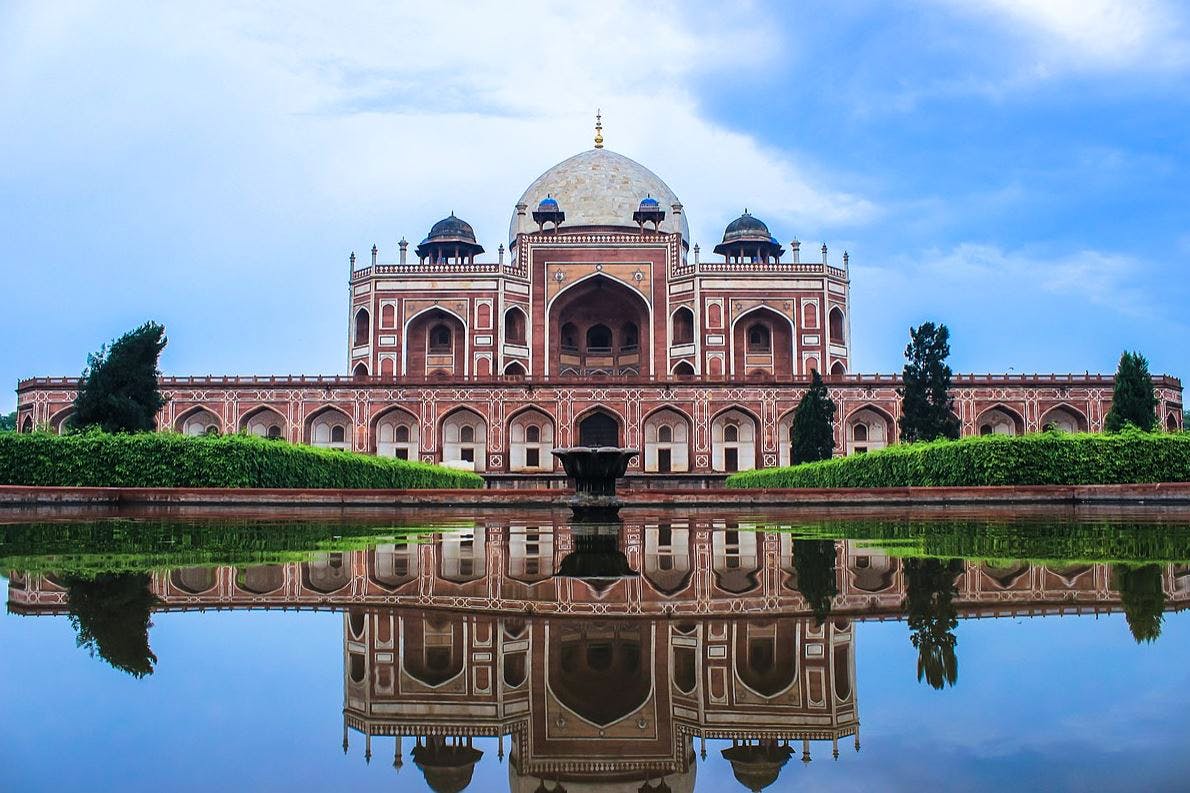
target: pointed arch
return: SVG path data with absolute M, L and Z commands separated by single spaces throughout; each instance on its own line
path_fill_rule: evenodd
M 770 306 L 763 304 L 748 308 L 730 322 L 730 374 L 738 380 L 756 372 L 775 377 L 791 377 L 794 371 L 793 366 L 796 330 L 793 320 Z
M 174 426 L 176 431 L 189 436 L 197 436 L 219 434 L 223 432 L 223 420 L 214 409 L 203 405 L 196 405 L 185 410 L 176 417 Z
M 688 306 L 681 306 L 671 313 L 671 345 L 678 345 L 694 344 L 695 339 L 695 324 L 693 311 Z
M 23 420 L 21 426 L 21 433 L 32 433 L 34 429 L 33 421 L 31 415 L 26 415 Z
M 401 358 L 402 374 L 424 377 L 441 370 L 449 375 L 467 375 L 470 352 L 469 326 L 465 317 L 445 306 L 435 305 L 420 309 L 407 319 L 403 325 Z M 444 355 L 430 355 L 430 334 L 436 319 L 451 327 L 451 353 Z
M 554 447 L 555 423 L 552 417 L 538 407 L 528 406 L 517 411 L 508 419 L 508 470 L 512 472 L 538 472 L 554 470 L 554 458 L 551 451 Z
M 889 412 L 874 404 L 866 404 L 855 407 L 846 417 L 843 424 L 843 450 L 845 455 L 880 450 L 893 442 L 896 422 Z
M 288 422 L 279 412 L 270 406 L 264 405 L 249 410 L 241 417 L 238 430 L 254 436 L 275 439 L 285 439 L 288 435 Z
M 59 435 L 67 434 L 71 430 L 75 414 L 75 409 L 73 405 L 62 409 L 51 415 L 49 422 L 49 426 L 52 431 Z
M 367 364 L 361 360 L 354 366 L 352 373 L 353 377 L 360 379 L 367 378 L 369 375 L 369 370 Z
M 487 439 L 488 427 L 486 419 L 476 411 L 467 407 L 458 407 L 444 415 L 438 424 L 441 455 L 441 460 L 444 464 L 476 471 L 485 471 L 487 467 Z
M 845 316 L 843 310 L 837 305 L 830 308 L 828 315 L 828 337 L 831 344 L 846 346 L 847 342 L 845 329 L 846 325 Z
M 1074 433 L 1087 431 L 1088 423 L 1084 413 L 1068 403 L 1061 403 L 1046 410 L 1041 417 L 1040 425 L 1043 430 L 1053 428 L 1066 432 Z
M 599 405 L 586 409 L 574 417 L 572 440 L 578 439 L 575 445 L 614 446 L 621 446 L 624 433 L 625 423 L 622 416 L 610 407 Z M 614 424 L 615 442 L 607 443 L 613 431 Z
M 980 435 L 1000 434 L 1005 435 L 1020 435 L 1024 433 L 1025 424 L 1022 414 L 1015 409 L 1003 403 L 996 403 L 987 407 L 978 414 L 975 423 L 976 433 Z
M 762 425 L 758 417 L 751 411 L 741 406 L 733 406 L 724 409 L 714 416 L 711 421 L 712 469 L 721 472 L 730 472 L 750 470 L 757 467 L 757 452 L 759 448 L 759 429 Z
M 372 418 L 369 435 L 371 451 L 378 456 L 415 461 L 419 459 L 420 443 L 420 420 L 414 413 L 401 406 L 394 405 L 384 408 Z
M 645 416 L 642 422 L 644 441 L 644 472 L 667 473 L 677 473 L 690 471 L 690 458 L 691 442 L 694 436 L 693 422 L 686 413 L 674 406 L 668 405 L 653 410 Z
M 303 437 L 306 443 L 315 447 L 342 450 L 352 449 L 353 420 L 345 411 L 335 405 L 328 405 L 320 408 L 308 416 L 304 422 Z
M 832 363 L 830 373 L 833 376 L 841 376 L 847 374 L 846 365 L 841 361 L 837 360 Z
M 371 329 L 370 314 L 367 308 L 363 307 L 359 307 L 354 314 L 354 327 L 353 346 L 359 347 L 364 346 L 370 343 L 371 335 Z
M 520 306 L 513 305 L 506 310 L 504 316 L 504 343 L 522 346 L 528 343 L 527 329 L 528 323 L 528 316 Z
M 695 376 L 696 373 L 692 364 L 688 361 L 683 360 L 678 362 L 674 365 L 671 373 L 672 375 L 680 378 L 691 377 Z
M 522 363 L 518 361 L 512 361 L 505 366 L 504 373 L 505 377 L 515 377 L 522 378 L 527 375 L 526 369 Z

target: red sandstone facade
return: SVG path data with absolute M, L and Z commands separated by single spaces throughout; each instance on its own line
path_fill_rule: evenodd
M 823 244 L 820 261 L 802 262 L 797 241 L 786 251 L 763 223 L 746 212 L 728 226 L 714 260 L 702 261 L 698 244 L 691 247 L 683 207 L 665 183 L 639 164 L 598 146 L 547 170 L 522 196 L 511 219 L 507 262 L 502 244 L 494 262 L 475 261 L 483 252 L 470 225 L 452 215 L 435 225 L 410 262 L 402 239 L 398 263 L 383 264 L 374 245 L 370 265 L 359 269 L 351 254 L 347 356 L 351 377 L 249 377 L 163 378 L 167 402 L 158 426 L 190 434 L 243 431 L 321 446 L 472 467 L 479 471 L 531 474 L 556 471 L 550 448 L 591 442 L 640 448 L 634 472 L 709 474 L 788 463 L 791 416 L 815 369 L 824 373 L 839 410 L 835 442 L 839 455 L 877 449 L 895 441 L 900 407 L 897 376 L 851 374 L 849 255 L 834 267 Z M 964 434 L 1023 433 L 1054 425 L 1069 430 L 1099 430 L 1110 404 L 1112 378 L 1096 375 L 958 375 L 953 393 Z M 18 429 L 59 429 L 68 424 L 78 381 L 64 378 L 34 378 L 18 384 Z M 1181 382 L 1164 376 L 1154 379 L 1162 424 L 1171 431 L 1182 427 Z

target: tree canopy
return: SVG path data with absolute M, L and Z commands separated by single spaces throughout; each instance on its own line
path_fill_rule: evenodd
M 1126 351 L 1121 356 L 1115 378 L 1111 408 L 1105 419 L 1104 429 L 1109 432 L 1117 432 L 1129 423 L 1145 431 L 1153 431 L 1158 423 L 1156 412 L 1157 402 L 1146 358 L 1139 353 Z
M 958 439 L 960 432 L 959 422 L 953 411 L 953 401 L 949 393 L 953 373 L 946 361 L 949 355 L 949 332 L 946 326 L 927 322 L 910 330 L 910 341 L 905 350 L 906 361 L 903 372 L 903 386 L 899 391 L 903 406 L 903 414 L 899 421 L 901 440 L 905 442 L 927 441 L 943 438 Z
M 1114 585 L 1120 595 L 1122 607 L 1130 630 L 1137 643 L 1156 641 L 1161 633 L 1165 600 L 1161 566 L 1156 564 L 1138 566 L 1113 565 Z
M 829 398 L 828 391 L 818 372 L 814 370 L 811 386 L 799 403 L 795 413 L 792 428 L 792 446 L 791 463 L 797 464 L 832 458 L 835 443 L 834 436 L 834 422 L 836 407 L 833 401 Z
M 905 560 L 905 607 L 908 625 L 912 632 L 911 641 L 918 650 L 917 677 L 936 689 L 956 685 L 958 672 L 955 629 L 958 624 L 957 609 L 952 602 L 957 593 L 956 579 L 964 568 L 961 559 L 911 558 Z
M 148 322 L 90 356 L 75 403 L 74 426 L 79 429 L 98 426 L 107 432 L 137 432 L 155 430 L 156 413 L 166 404 L 158 386 L 158 359 L 167 342 L 164 326 L 153 322 Z
M 0 414 L 0 431 L 12 431 L 16 429 L 16 421 L 17 413 L 14 411 L 7 414 Z
M 796 586 L 800 594 L 805 598 L 817 625 L 821 625 L 829 614 L 832 606 L 832 600 L 837 593 L 836 568 L 836 543 L 832 540 L 795 540 L 793 544 L 793 557 L 796 576 Z
M 93 578 L 69 577 L 65 579 L 70 620 L 76 631 L 78 647 L 87 647 L 93 655 L 98 655 L 113 667 L 138 678 L 152 675 L 157 658 L 150 648 L 148 631 L 151 626 L 151 608 L 158 601 L 149 589 L 150 577 L 145 573 L 102 573 Z

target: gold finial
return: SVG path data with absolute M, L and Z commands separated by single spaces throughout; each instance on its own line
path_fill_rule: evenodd
M 597 109 L 596 118 L 596 123 L 595 128 L 596 132 L 594 140 L 594 146 L 597 150 L 603 148 L 602 124 L 601 121 L 601 113 L 599 109 Z

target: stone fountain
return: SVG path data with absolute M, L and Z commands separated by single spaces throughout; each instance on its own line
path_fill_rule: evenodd
M 568 501 L 574 517 L 573 527 L 574 549 L 561 560 L 557 577 L 582 579 L 601 591 L 620 579 L 638 576 L 631 568 L 619 542 L 622 525 L 618 515 L 621 502 L 616 496 L 616 481 L 624 476 L 631 460 L 639 454 L 639 450 L 616 447 L 584 446 L 554 449 L 552 453 L 561 461 L 564 471 L 574 483 L 575 493 Z

